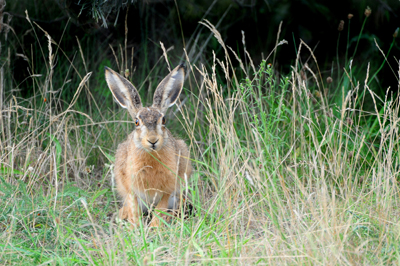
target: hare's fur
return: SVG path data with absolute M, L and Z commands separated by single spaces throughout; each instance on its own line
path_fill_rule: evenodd
M 142 107 L 139 95 L 133 85 L 120 75 L 110 69 L 106 68 L 106 80 L 115 98 L 123 107 L 127 108 L 137 124 L 136 129 L 128 136 L 127 140 L 119 145 L 116 153 L 114 171 L 117 190 L 123 201 L 123 205 L 119 212 L 120 219 L 126 219 L 134 225 L 138 225 L 141 213 L 154 207 L 157 212 L 150 226 L 159 226 L 158 216 L 164 216 L 159 211 L 164 212 L 178 208 L 180 194 L 180 183 L 191 176 L 192 169 L 190 164 L 188 147 L 183 140 L 175 139 L 168 129 L 164 125 L 164 112 L 175 103 L 183 86 L 184 68 L 181 64 L 169 74 L 159 85 L 156 90 L 152 107 Z

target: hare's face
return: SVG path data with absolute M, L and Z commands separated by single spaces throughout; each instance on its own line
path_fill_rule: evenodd
M 158 151 L 168 144 L 168 132 L 164 125 L 165 121 L 164 115 L 169 107 L 175 104 L 182 90 L 185 73 L 185 67 L 182 63 L 174 69 L 161 81 L 156 90 L 153 97 L 153 105 L 150 107 L 143 107 L 139 94 L 135 87 L 124 77 L 112 70 L 106 67 L 105 70 L 106 81 L 115 99 L 123 108 L 127 108 L 129 112 L 134 120 L 136 125 L 136 129 L 134 133 L 134 142 L 136 147 L 150 151 Z
M 164 145 L 167 145 L 168 138 L 168 134 L 165 128 L 165 119 L 163 114 L 159 110 L 155 108 L 150 107 L 148 108 L 143 108 L 138 112 L 135 120 L 136 130 L 134 134 L 134 139 L 135 145 L 139 148 L 144 149 L 148 151 L 157 151 L 161 149 Z

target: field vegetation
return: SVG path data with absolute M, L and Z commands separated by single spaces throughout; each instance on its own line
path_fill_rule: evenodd
M 280 36 L 283 23 L 274 28 L 274 45 L 262 55 L 252 55 L 244 32 L 236 47 L 228 46 L 217 25 L 204 18 L 185 48 L 178 51 L 155 40 L 159 56 L 147 53 L 145 46 L 138 54 L 128 44 L 127 33 L 117 42 L 106 39 L 100 45 L 87 35 L 77 37 L 69 34 L 71 26 L 67 22 L 60 38 L 55 38 L 46 30 L 46 24 L 34 20 L 26 12 L 24 20 L 14 27 L 5 8 L 0 15 L 4 24 L 1 34 L 0 107 L 0 265 L 168 265 L 394 265 L 400 262 L 400 215 L 399 178 L 400 170 L 399 65 L 397 31 L 385 49 L 371 39 L 374 49 L 373 61 L 359 59 L 357 44 L 365 40 L 364 27 L 369 18 L 367 10 L 361 12 L 363 23 L 356 34 L 347 36 L 351 18 L 347 19 L 344 29 L 337 33 L 337 56 L 332 64 L 317 56 L 313 48 L 300 38 L 291 43 Z M 188 73 L 180 100 L 167 114 L 167 127 L 189 145 L 194 172 L 183 188 L 192 195 L 190 202 L 194 210 L 191 215 L 176 217 L 159 228 L 149 228 L 144 219 L 139 228 L 132 230 L 126 222 L 118 220 L 116 215 L 120 204 L 113 181 L 113 162 L 116 148 L 134 128 L 130 115 L 115 103 L 104 79 L 103 69 L 106 65 L 122 73 L 136 85 L 144 102 L 150 104 L 155 87 L 164 75 L 182 61 L 186 62 Z M 281 71 L 277 54 L 284 47 L 293 51 L 293 61 L 287 71 Z M 397 86 L 382 89 L 378 82 L 383 70 L 390 71 L 384 76 Z M 24 69 L 13 67 L 18 60 L 23 60 Z M 29 27 L 25 32 L 17 32 L 18 28 Z M 16 8 L 15 3 L 7 3 L 11 8 Z M 347 45 L 339 45 L 344 39 Z

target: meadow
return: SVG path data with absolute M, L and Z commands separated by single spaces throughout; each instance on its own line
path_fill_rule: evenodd
M 94 66 L 90 61 L 98 55 L 85 52 L 91 41 L 76 39 L 80 49 L 71 54 L 63 50 L 62 40 L 54 40 L 44 27 L 30 20 L 28 13 L 26 19 L 36 40 L 35 52 L 17 55 L 28 62 L 30 75 L 20 84 L 13 84 L 7 65 L 11 60 L 6 49 L 0 50 L 2 61 L 0 73 L 0 265 L 300 265 L 394 265 L 400 262 L 400 203 L 398 178 L 400 171 L 399 94 L 388 89 L 383 96 L 376 92 L 376 77 L 391 54 L 376 45 L 381 56 L 378 67 L 372 68 L 369 62 L 354 64 L 349 55 L 341 68 L 323 71 L 311 47 L 301 40 L 297 40 L 291 71 L 283 74 L 275 69 L 276 51 L 289 43 L 280 37 L 280 30 L 276 30 L 276 46 L 256 65 L 247 49 L 244 35 L 240 49 L 244 57 L 225 44 L 217 27 L 207 20 L 202 20 L 199 25 L 209 32 L 210 38 L 218 43 L 219 54 L 201 49 L 184 49 L 181 57 L 170 56 L 170 50 L 160 45 L 161 54 L 155 65 L 146 65 L 146 58 L 140 58 L 142 68 L 133 67 L 133 52 L 123 43 L 116 47 L 107 47 L 110 57 Z M 186 62 L 188 73 L 180 100 L 167 114 L 167 127 L 189 145 L 194 173 L 184 184 L 184 190 L 191 194 L 192 215 L 177 217 L 157 228 L 149 228 L 144 219 L 139 228 L 131 229 L 127 223 L 116 218 L 120 205 L 113 179 L 113 162 L 116 148 L 134 128 L 134 123 L 127 112 L 114 102 L 104 80 L 104 66 L 111 66 L 134 82 L 145 103 L 150 103 L 155 87 L 164 75 L 182 61 Z M 399 82 L 400 65 L 391 66 L 393 79 Z M 2 36 L 3 44 L 17 35 L 12 30 Z M 29 93 L 21 94 L 22 87 L 29 87 Z M 192 47 L 200 47 L 194 35 Z M 196 60 L 200 52 L 207 62 Z M 391 47 L 396 43 L 397 32 Z

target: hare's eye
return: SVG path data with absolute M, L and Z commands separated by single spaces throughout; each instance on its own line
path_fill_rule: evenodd
M 136 119 L 135 124 L 137 126 L 139 126 L 139 121 L 140 120 Z
M 165 117 L 163 117 L 162 120 L 162 124 L 165 125 L 166 121 Z

